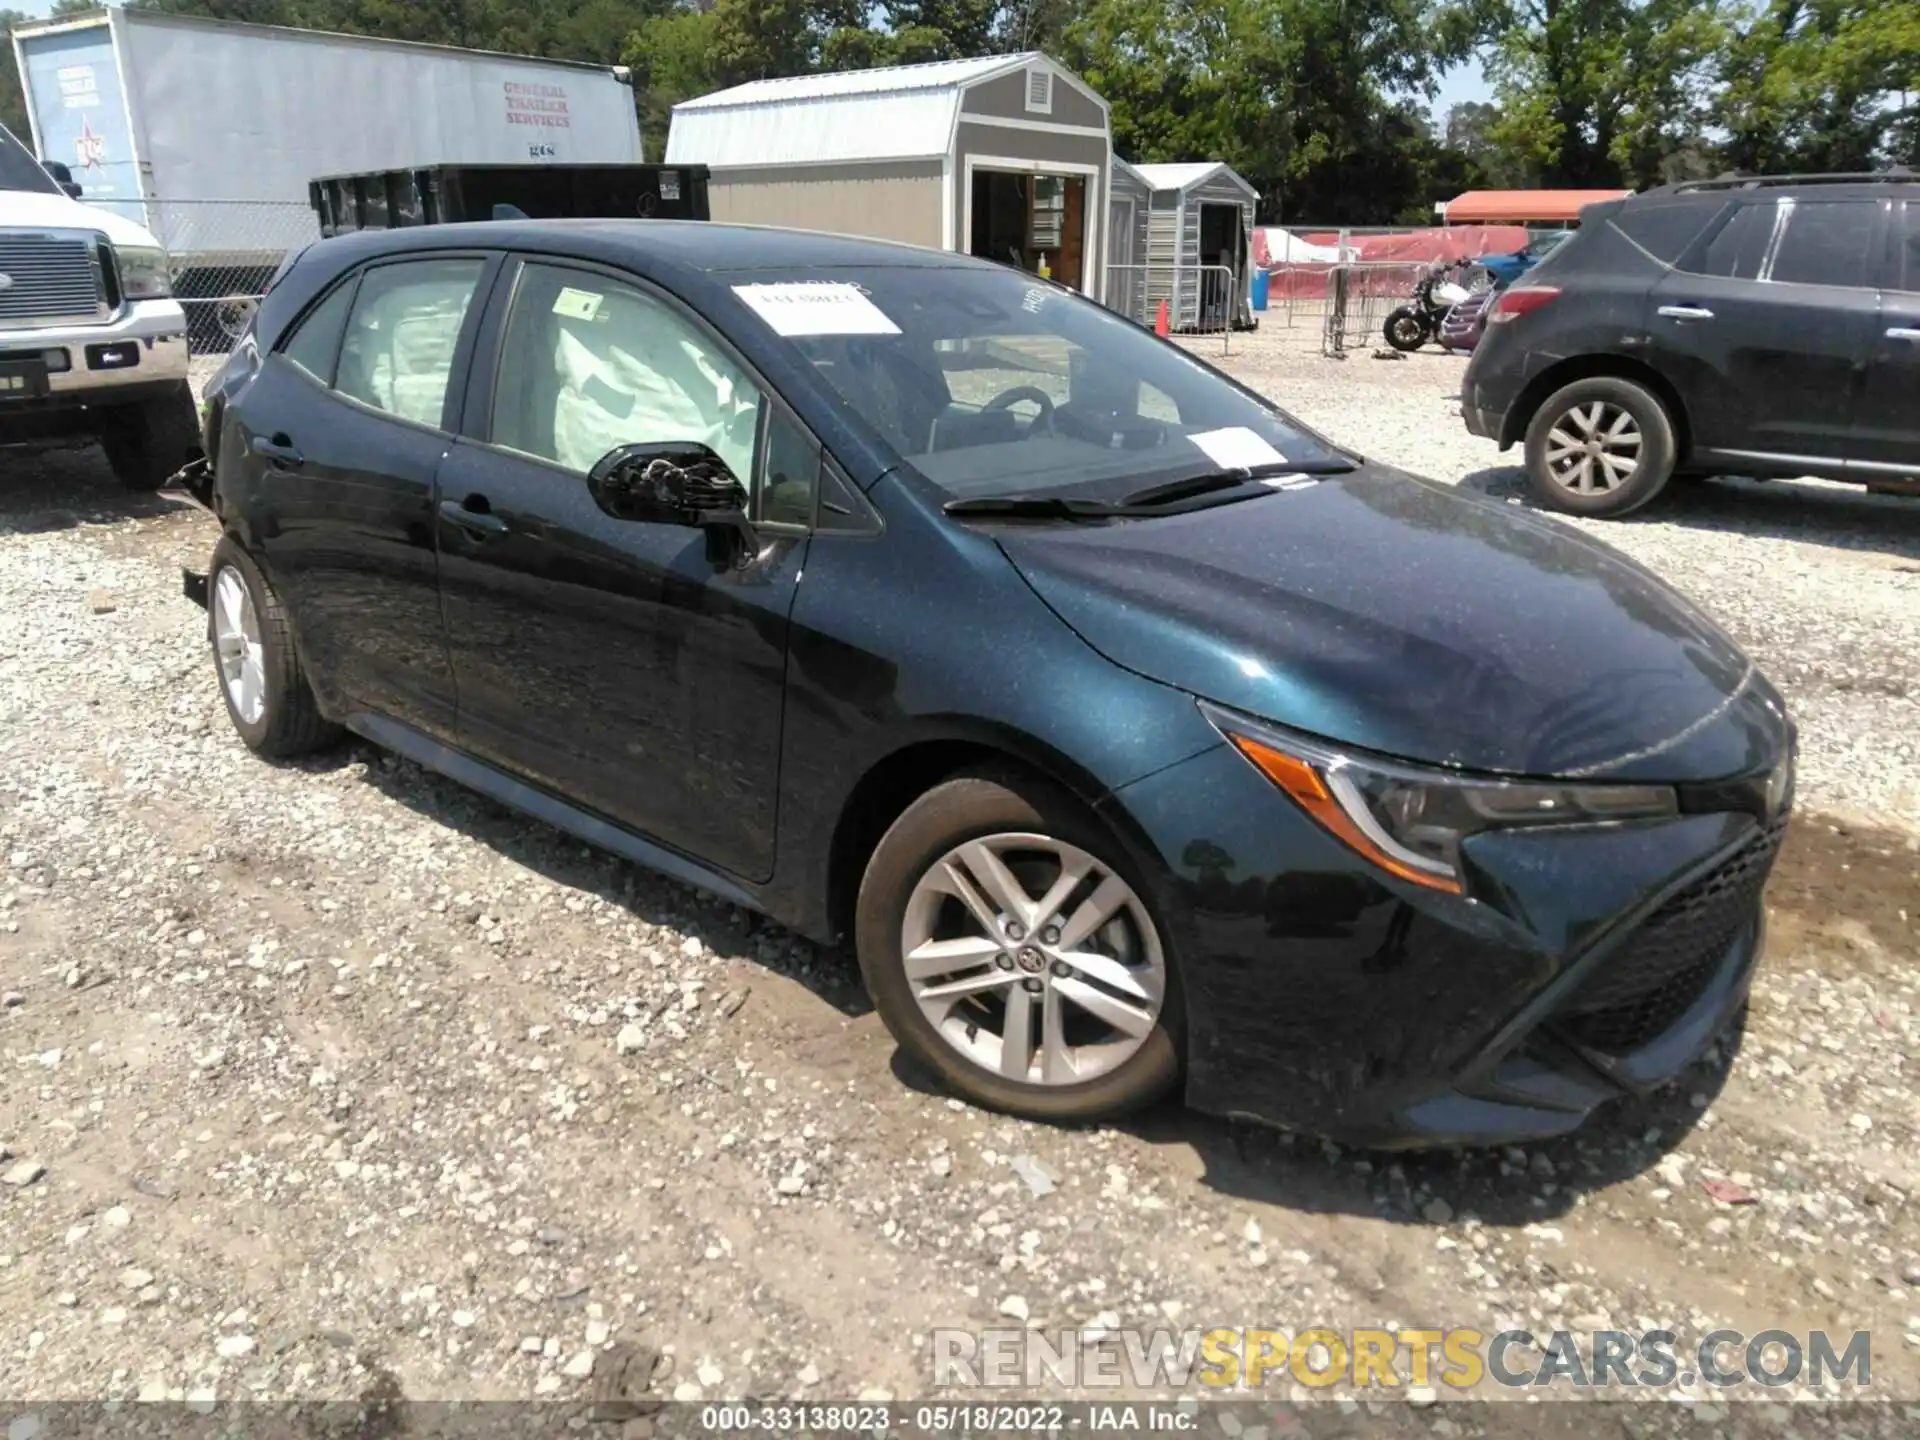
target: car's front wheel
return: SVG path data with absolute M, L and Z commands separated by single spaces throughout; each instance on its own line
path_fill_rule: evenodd
M 1169 945 L 1128 862 L 1111 836 L 1070 795 L 1022 776 L 983 771 L 951 778 L 921 797 L 888 829 L 871 858 L 858 898 L 856 938 L 860 964 L 873 1001 L 897 1042 L 955 1093 L 990 1108 L 1039 1120 L 1074 1123 L 1109 1118 L 1147 1105 L 1171 1089 L 1180 1072 L 1180 996 Z
M 1598 376 L 1569 383 L 1547 398 L 1528 425 L 1525 448 L 1528 476 L 1536 499 L 1549 509 L 1598 518 L 1620 517 L 1642 507 L 1657 497 L 1671 479 L 1677 456 L 1673 422 L 1661 400 L 1642 385 L 1618 376 Z
M 338 738 L 340 729 L 322 717 L 297 653 L 290 625 L 278 595 L 250 556 L 229 535 L 216 546 L 208 586 L 208 633 L 229 718 L 245 744 L 256 753 L 273 758 L 290 758 L 322 748 Z

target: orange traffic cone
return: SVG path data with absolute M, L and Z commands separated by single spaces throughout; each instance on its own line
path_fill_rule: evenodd
M 1170 325 L 1169 306 L 1167 300 L 1162 299 L 1159 303 L 1156 315 L 1154 330 L 1157 337 L 1166 338 L 1170 332 Z

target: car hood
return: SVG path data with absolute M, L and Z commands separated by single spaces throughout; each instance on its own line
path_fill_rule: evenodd
M 1186 514 L 1096 526 L 1004 527 L 997 536 L 1012 564 L 1070 627 L 1114 663 L 1230 708 L 1339 742 L 1421 762 L 1495 773 L 1678 781 L 1725 778 L 1771 767 L 1788 741 L 1780 700 L 1735 645 L 1684 598 L 1624 556 L 1560 523 L 1374 465 L 1347 475 Z
M 47 194 L 23 191 L 0 191 L 0 228 L 89 230 L 104 234 L 113 245 L 124 247 L 154 247 L 159 243 L 148 230 L 124 216 L 79 202 L 60 194 Z

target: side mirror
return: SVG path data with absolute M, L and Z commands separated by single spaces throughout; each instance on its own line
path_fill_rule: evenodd
M 63 162 L 55 161 L 43 161 L 43 167 L 69 197 L 77 199 L 83 194 L 82 187 L 74 181 L 70 167 Z
M 706 529 L 710 537 L 735 539 L 748 556 L 758 551 L 758 538 L 747 517 L 748 493 L 715 450 L 696 442 L 627 444 L 610 451 L 588 474 L 588 489 L 601 510 L 616 519 Z

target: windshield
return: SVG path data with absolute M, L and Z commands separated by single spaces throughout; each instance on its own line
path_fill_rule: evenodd
M 1273 474 L 1296 468 L 1346 468 L 1348 462 L 1281 414 L 1113 312 L 1011 268 L 878 268 L 854 272 L 821 270 L 738 281 L 734 291 L 817 367 L 847 404 L 896 451 L 901 460 L 956 501 L 1015 495 L 1115 498 L 1149 483 L 1244 469 Z
M 42 193 L 61 193 L 57 185 L 28 150 L 4 127 L 0 125 L 0 191 L 24 191 Z

